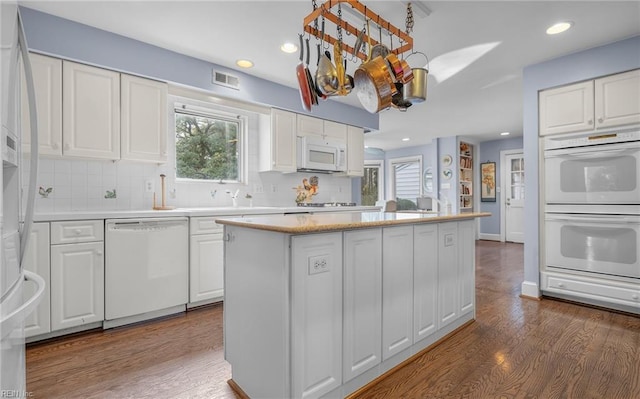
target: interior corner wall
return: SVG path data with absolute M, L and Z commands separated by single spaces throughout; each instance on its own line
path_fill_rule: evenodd
M 640 36 L 635 36 L 617 42 L 571 54 L 545 62 L 526 67 L 523 72 L 523 139 L 524 157 L 528 164 L 525 182 L 525 195 L 524 279 L 529 285 L 536 284 L 539 288 L 540 244 L 540 212 L 541 200 L 537 194 L 540 183 L 539 168 L 538 107 L 538 92 L 545 89 L 640 68 Z

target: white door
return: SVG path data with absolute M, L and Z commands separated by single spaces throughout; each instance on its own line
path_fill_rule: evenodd
M 505 240 L 511 242 L 524 243 L 524 198 L 525 194 L 524 190 L 525 166 L 523 153 L 514 153 L 506 155 L 505 160 L 505 191 L 504 195 L 505 201 Z

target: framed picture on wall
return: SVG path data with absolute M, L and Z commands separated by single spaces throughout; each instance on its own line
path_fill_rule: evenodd
M 480 178 L 481 182 L 481 202 L 496 202 L 496 163 L 494 162 L 481 163 L 480 168 L 481 174 Z

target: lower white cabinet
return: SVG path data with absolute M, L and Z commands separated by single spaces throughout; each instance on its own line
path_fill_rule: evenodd
M 475 310 L 475 245 L 468 245 L 475 242 L 475 221 L 469 220 L 458 222 L 458 240 L 459 244 L 458 248 L 459 286 L 459 311 L 461 315 L 471 312 Z
M 453 222 L 439 224 L 438 243 L 438 310 L 439 328 L 443 327 L 456 320 L 459 315 L 458 265 L 458 224 Z
M 192 303 L 209 300 L 222 299 L 224 292 L 223 269 L 224 254 L 223 235 L 223 227 L 215 223 L 215 217 L 194 217 L 190 219 L 190 246 L 189 269 L 189 302 Z
M 407 348 L 413 344 L 413 285 L 414 253 L 413 226 L 383 227 L 382 272 L 382 359 L 385 360 Z
M 342 382 L 342 262 L 342 233 L 332 233 L 292 237 L 292 273 L 291 346 L 292 398 L 317 398 L 340 386 Z
M 100 234 L 98 242 L 91 229 L 85 229 L 86 226 L 103 225 L 103 221 L 80 221 L 76 222 L 55 222 L 51 223 L 52 232 L 59 231 L 72 231 L 77 234 L 72 244 L 59 244 L 59 239 L 65 239 L 52 233 L 51 252 L 51 331 L 73 327 L 104 320 L 104 243 Z M 85 231 L 92 232 L 83 237 Z
M 33 223 L 28 245 L 25 253 L 24 268 L 39 275 L 45 282 L 45 288 L 41 302 L 31 314 L 25 319 L 25 336 L 30 337 L 51 332 L 50 315 L 50 244 L 49 223 Z M 35 288 L 33 284 L 24 284 L 24 295 L 25 299 L 32 297 L 35 292 Z
M 438 280 L 438 224 L 427 224 L 414 226 L 413 247 L 413 252 L 414 256 L 413 265 L 413 304 L 414 313 L 413 330 L 413 337 L 414 343 L 419 341 L 433 334 L 438 328 L 437 318 Z
M 381 336 L 382 314 L 382 229 L 367 229 L 344 232 L 344 340 L 343 377 L 345 382 L 350 380 L 368 370 L 381 362 L 382 355 Z

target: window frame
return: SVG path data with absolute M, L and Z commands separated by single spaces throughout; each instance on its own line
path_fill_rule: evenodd
M 379 169 L 378 174 L 378 201 L 386 201 L 385 194 L 385 171 L 384 160 L 364 160 L 364 168 L 371 167 L 376 167 Z M 361 194 L 362 197 L 362 191 Z
M 226 110 L 216 104 L 197 101 L 198 105 L 193 104 L 189 99 L 176 99 L 170 104 L 172 137 L 174 171 L 174 175 L 176 182 L 189 183 L 202 183 L 209 184 L 214 183 L 227 184 L 247 184 L 248 178 L 248 144 L 249 116 L 241 110 Z M 236 147 L 238 162 L 238 174 L 237 179 L 233 180 L 229 179 L 202 179 L 179 177 L 177 175 L 177 158 L 176 115 L 178 113 L 226 121 L 238 121 L 239 124 L 237 137 L 238 141 Z
M 415 155 L 417 156 L 412 156 L 393 158 L 388 160 L 388 164 L 389 176 L 387 190 L 391 199 L 396 200 L 395 169 L 395 164 L 414 162 L 418 162 L 418 176 L 419 187 L 418 185 L 419 196 L 422 196 L 424 194 L 423 181 L 423 176 L 422 172 L 423 168 L 423 159 L 422 155 Z

